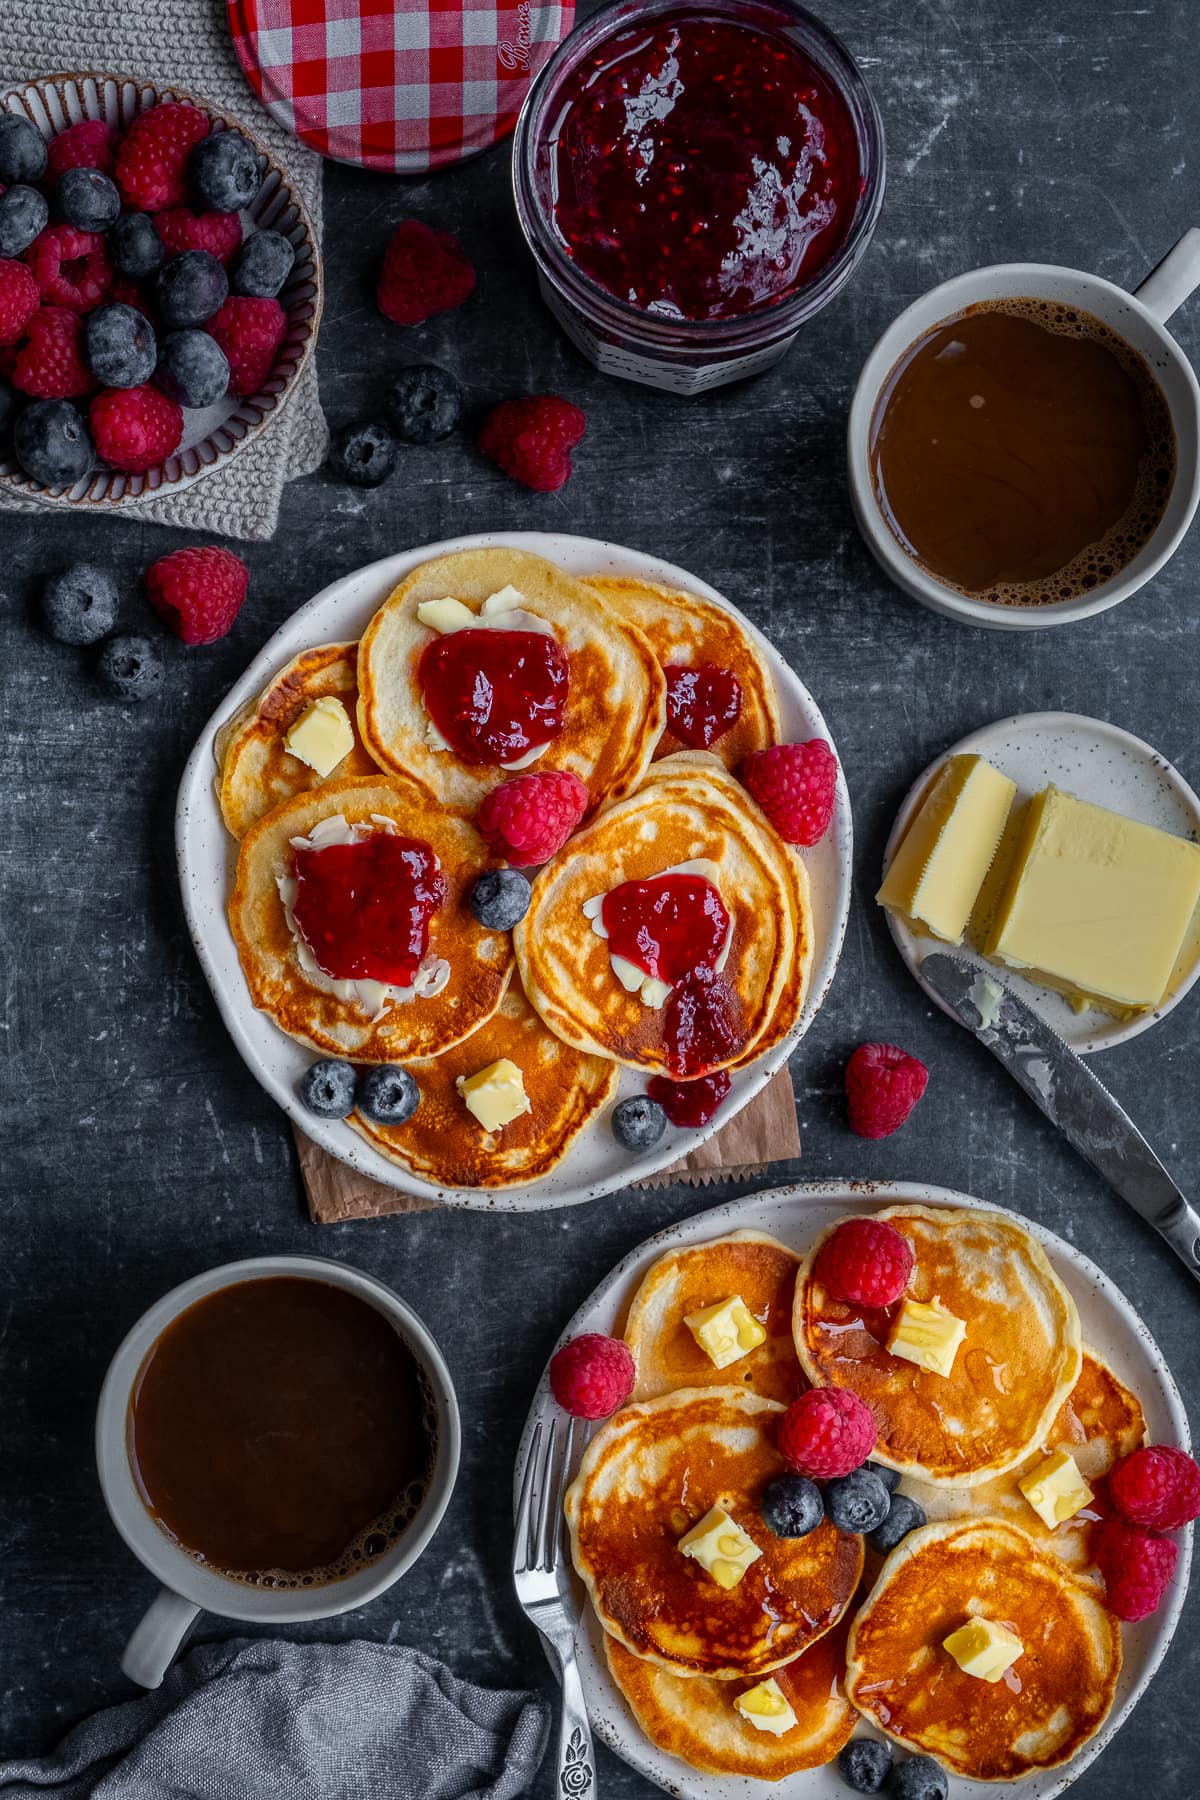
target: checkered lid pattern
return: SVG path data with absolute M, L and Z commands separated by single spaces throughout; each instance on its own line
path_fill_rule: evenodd
M 249 82 L 276 121 L 324 156 L 386 172 L 419 173 L 459 161 L 486 149 L 512 131 L 530 81 L 573 22 L 574 0 L 538 5 L 531 0 L 299 0 L 226 0 L 235 49 Z

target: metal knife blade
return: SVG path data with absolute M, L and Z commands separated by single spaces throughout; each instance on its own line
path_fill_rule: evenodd
M 920 965 L 921 976 L 957 1018 L 997 1058 L 1050 1121 L 1130 1206 L 1155 1228 L 1198 1280 L 1200 1276 L 1200 1217 L 1124 1110 L 1078 1055 L 1025 1001 L 992 975 L 949 953 L 933 952 Z

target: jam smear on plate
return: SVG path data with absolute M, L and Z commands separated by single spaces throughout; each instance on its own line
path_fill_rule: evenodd
M 690 1081 L 675 1081 L 662 1076 L 655 1076 L 647 1084 L 647 1095 L 662 1106 L 670 1123 L 675 1127 L 697 1128 L 709 1123 L 731 1089 L 731 1076 L 723 1069 Z
M 709 1072 L 715 1064 L 729 1062 L 746 1043 L 738 997 L 728 982 L 710 966 L 702 965 L 692 970 L 673 987 L 664 1008 L 664 1040 L 670 1072 L 680 1081 L 693 1081 Z
M 562 730 L 570 676 L 568 658 L 554 638 L 535 631 L 466 628 L 432 640 L 423 650 L 418 667 L 418 679 L 425 707 L 441 736 L 466 763 L 495 766 L 513 764 L 533 750 L 552 742 Z
M 692 748 L 707 750 L 737 723 L 742 703 L 742 689 L 733 671 L 711 662 L 693 665 L 666 665 L 664 670 L 667 686 L 667 727 L 675 737 Z
M 605 895 L 601 911 L 611 955 L 622 957 L 652 977 L 673 984 L 700 966 L 712 967 L 722 954 L 730 928 L 730 917 L 715 885 L 699 875 L 667 874 L 623 883 Z
M 295 864 L 297 889 L 292 911 L 296 926 L 323 972 L 334 979 L 371 979 L 403 988 L 413 985 L 427 949 L 429 921 L 446 899 L 447 887 L 435 853 L 427 843 L 380 830 L 356 843 L 296 851 Z

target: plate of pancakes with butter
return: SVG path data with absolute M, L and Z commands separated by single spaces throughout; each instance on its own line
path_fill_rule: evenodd
M 698 578 L 655 558 L 590 539 L 521 532 L 460 539 L 394 555 L 339 580 L 298 610 L 267 644 L 203 731 L 181 780 L 176 820 L 178 862 L 187 921 L 221 1013 L 249 1068 L 303 1132 L 344 1162 L 400 1192 L 458 1205 L 520 1210 L 582 1202 L 663 1171 L 711 1136 L 763 1088 L 812 1022 L 836 970 L 850 901 L 851 815 L 839 766 L 829 827 L 810 848 L 784 841 L 737 775 L 748 756 L 776 745 L 830 737 L 805 685 L 735 606 Z M 494 822 L 503 785 L 533 773 L 570 776 L 579 817 L 558 849 L 536 865 L 497 845 Z M 669 1075 L 715 1084 L 704 1123 L 669 1124 L 653 1142 L 614 1130 L 614 1110 Z M 356 1098 L 335 1117 L 304 1103 L 325 1063 L 338 1063 Z M 515 886 L 522 915 L 505 928 L 502 907 Z M 387 1070 L 402 1103 L 386 1118 Z M 479 904 L 490 875 L 502 911 Z
M 637 1373 L 627 1402 L 576 1440 L 563 1509 L 570 1551 L 559 1578 L 572 1617 L 588 1714 L 599 1737 L 648 1778 L 687 1800 L 744 1800 L 766 1781 L 793 1800 L 834 1800 L 851 1792 L 837 1765 L 851 1740 L 874 1739 L 894 1760 L 932 1756 L 946 1773 L 950 1800 L 967 1800 L 978 1782 L 1019 1783 L 1022 1794 L 1046 1800 L 1068 1788 L 1130 1713 L 1161 1660 L 1182 1611 L 1192 1548 L 1184 1531 L 1171 1584 L 1154 1615 L 1129 1625 L 1114 1616 L 1094 1555 L 1096 1535 L 1110 1511 L 1105 1478 L 1116 1463 L 1146 1443 L 1189 1447 L 1187 1417 L 1162 1355 L 1124 1296 L 1082 1252 L 1029 1220 L 943 1188 L 894 1183 L 824 1181 L 741 1198 L 672 1226 L 630 1253 L 568 1322 L 562 1345 L 591 1332 L 624 1339 Z M 781 1420 L 800 1396 L 825 1388 L 849 1393 L 869 1409 L 876 1436 L 869 1466 L 884 1482 L 901 1525 L 878 1545 L 835 1520 L 828 1493 L 801 1531 L 772 1517 L 770 1489 L 797 1466 L 783 1455 Z M 822 1277 L 821 1249 L 848 1219 L 880 1219 L 906 1240 L 912 1259 L 902 1299 L 886 1311 L 840 1300 Z M 546 1371 L 517 1453 L 516 1488 L 557 1408 Z M 948 1355 L 908 1320 L 948 1323 Z

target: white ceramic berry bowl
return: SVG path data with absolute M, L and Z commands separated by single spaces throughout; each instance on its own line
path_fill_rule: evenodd
M 195 105 L 219 129 L 236 129 L 253 144 L 266 173 L 254 203 L 241 214 L 244 230 L 271 229 L 287 237 L 295 249 L 295 264 L 279 298 L 287 316 L 287 331 L 271 375 L 261 392 L 244 400 L 231 395 L 208 408 L 184 410 L 184 434 L 179 449 L 161 465 L 141 474 L 126 474 L 99 461 L 88 476 L 68 488 L 47 488 L 29 479 L 11 458 L 0 453 L 0 490 L 49 506 L 78 510 L 126 506 L 175 493 L 223 467 L 270 426 L 285 406 L 315 345 L 322 304 L 322 278 L 316 231 L 303 201 L 281 165 L 245 124 L 188 92 L 123 76 L 89 72 L 45 77 L 0 90 L 0 109 L 26 117 L 47 140 L 82 120 L 101 119 L 124 130 L 137 115 L 168 99 Z

